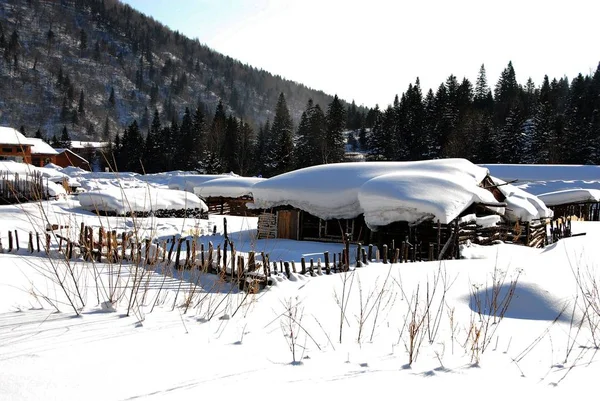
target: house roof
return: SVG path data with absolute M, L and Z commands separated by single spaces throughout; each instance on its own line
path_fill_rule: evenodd
M 69 153 L 66 155 L 69 159 L 73 158 L 75 158 L 79 159 L 84 162 L 89 164 L 89 161 L 67 148 L 56 148 L 55 150 L 60 154 L 65 153 Z
M 74 149 L 83 149 L 88 147 L 97 148 L 103 148 L 108 147 L 109 142 L 104 142 L 84 141 L 71 141 L 71 148 Z
M 17 130 L 11 127 L 0 127 L 0 144 L 13 145 L 19 145 L 30 146 L 31 144 L 29 140 L 31 138 L 27 138 L 21 133 Z
M 31 152 L 32 154 L 55 155 L 60 154 L 53 148 L 48 144 L 41 139 L 37 138 L 26 138 L 29 143 L 32 144 Z

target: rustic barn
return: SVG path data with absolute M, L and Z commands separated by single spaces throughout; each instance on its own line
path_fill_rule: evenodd
M 194 193 L 203 199 L 208 207 L 208 212 L 214 214 L 244 216 L 254 216 L 258 214 L 256 210 L 247 208 L 247 204 L 253 202 L 252 193 L 252 188 L 255 184 L 263 181 L 263 178 L 249 177 L 243 177 L 228 175 L 226 176 L 220 176 L 203 182 L 194 188 Z
M 538 195 L 538 196 L 550 209 L 554 211 L 554 215 L 558 217 L 577 216 L 578 219 L 589 221 L 600 221 L 600 190 L 594 189 L 569 189 L 565 190 L 550 192 Z
M 444 253 L 449 257 L 458 256 L 459 245 L 466 243 L 491 243 L 495 241 L 507 241 L 535 246 L 543 245 L 545 218 L 552 214 L 544 205 L 532 196 L 488 175 L 488 171 L 461 158 L 418 162 L 384 162 L 344 163 L 312 167 L 284 174 L 254 185 L 252 191 L 254 198 L 253 207 L 262 210 L 258 223 L 258 238 L 281 238 L 340 242 L 344 240 L 363 243 L 385 244 L 399 252 L 412 252 L 414 257 L 426 259 L 429 255 Z

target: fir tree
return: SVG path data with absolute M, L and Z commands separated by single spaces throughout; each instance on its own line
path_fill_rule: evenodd
M 70 149 L 71 147 L 71 139 L 68 131 L 66 126 L 63 126 L 59 143 L 60 146 L 57 147 L 62 148 Z
M 286 102 L 284 94 L 280 93 L 275 110 L 275 115 L 271 129 L 271 135 L 273 140 L 270 145 L 268 160 L 270 169 L 269 175 L 277 175 L 292 170 L 293 166 L 293 152 L 294 148 L 293 135 L 293 125 Z
M 83 89 L 80 92 L 80 94 L 78 106 L 78 113 L 82 115 L 85 114 L 85 99 Z
M 345 147 L 344 129 L 346 125 L 346 115 L 344 107 L 336 95 L 335 94 L 333 101 L 329 104 L 326 117 L 326 122 L 327 128 L 325 140 L 325 152 L 324 159 L 325 163 L 336 163 L 344 161 Z

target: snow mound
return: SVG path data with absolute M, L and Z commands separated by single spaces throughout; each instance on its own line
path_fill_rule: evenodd
M 105 188 L 101 190 L 85 192 L 79 195 L 79 201 L 82 208 L 91 211 L 98 211 L 113 212 L 119 215 L 126 214 L 130 212 L 149 212 L 159 210 L 201 209 L 203 211 L 207 211 L 208 209 L 204 202 L 195 195 L 184 191 L 155 188 L 148 186 L 145 188 Z
M 252 194 L 252 187 L 257 183 L 264 181 L 266 179 L 253 177 L 223 177 L 210 180 L 205 182 L 200 186 L 194 188 L 194 193 L 199 196 L 206 198 L 207 197 L 221 197 L 236 198 L 244 196 L 248 196 Z
M 550 206 L 574 203 L 600 202 L 600 190 L 590 189 L 570 189 L 566 190 L 550 192 L 538 195 L 538 196 L 545 204 Z

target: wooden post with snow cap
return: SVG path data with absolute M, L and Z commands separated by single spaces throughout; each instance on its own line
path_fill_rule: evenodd
M 285 261 L 284 264 L 285 273 L 288 279 L 291 277 L 290 266 L 289 267 L 289 262 Z
M 219 244 L 218 243 L 216 251 L 217 253 L 217 259 L 216 268 L 217 272 L 220 272 L 221 270 L 221 245 Z
M 394 256 L 392 263 L 398 263 L 398 261 L 400 257 L 400 249 L 395 247 Z
M 176 251 L 175 262 L 175 269 L 179 269 L 181 267 L 179 266 L 180 260 L 180 255 L 183 238 L 179 238 L 177 242 L 178 242 Z
M 99 229 L 99 233 L 98 248 L 97 261 L 99 262 L 101 261 L 103 245 L 104 234 L 104 230 L 103 227 L 100 227 Z
M 15 234 L 15 246 L 17 251 L 21 250 L 20 249 L 18 234 L 18 232 L 15 228 L 14 232 Z
M 306 274 L 306 267 L 305 258 L 303 257 L 301 257 L 301 274 L 304 275 Z
M 362 258 L 361 260 L 362 254 L 362 245 L 360 242 L 357 244 L 356 257 L 356 267 L 362 267 Z
M 40 251 L 40 236 L 39 232 L 36 232 L 36 247 L 38 254 Z
M 326 251 L 324 252 L 324 256 L 325 270 L 327 275 L 331 274 L 331 269 L 329 261 L 329 253 L 330 252 Z
M 236 269 L 236 266 L 235 266 L 237 262 L 236 257 L 236 253 L 235 249 L 234 244 L 233 242 L 230 242 L 231 254 L 231 258 L 230 256 L 231 262 L 231 273 L 232 279 L 235 275 Z
M 31 253 L 33 253 L 34 249 L 33 244 L 33 234 L 30 230 L 29 234 L 28 249 L 28 251 Z
M 315 276 L 314 271 L 314 262 L 312 258 L 310 260 L 309 271 L 310 275 L 314 277 Z
M 270 276 L 270 267 L 268 259 L 264 252 L 261 252 L 261 257 L 263 265 L 263 272 L 266 278 Z
M 345 252 L 346 256 L 345 260 L 346 264 L 345 271 L 349 271 L 350 267 L 350 238 L 351 240 L 350 234 L 346 234 L 345 237 Z
M 296 274 L 297 272 L 296 268 L 295 261 L 292 260 L 291 263 L 293 273 Z
M 191 246 L 189 238 L 187 238 L 185 239 L 186 245 L 186 255 L 184 268 L 186 269 L 190 269 L 191 265 L 190 263 L 191 251 Z
M 362 248 L 362 255 L 363 263 L 364 265 L 368 265 L 369 263 L 367 259 L 367 253 L 366 249 Z
M 256 270 L 255 253 L 254 251 L 250 251 L 248 255 L 248 271 L 251 272 L 255 271 Z
M 337 260 L 336 253 L 333 253 L 333 273 L 336 273 L 338 271 L 337 266 Z
M 382 262 L 383 264 L 387 264 L 388 248 L 387 244 L 384 244 L 382 248 Z
M 207 260 L 207 271 L 212 271 L 213 267 L 213 259 L 214 247 L 212 241 L 209 241 L 208 247 L 209 247 L 208 251 Z
M 441 249 L 441 224 L 438 218 L 437 225 L 437 248 L 436 246 L 437 255 L 439 256 Z M 438 258 L 439 257 L 436 257 L 436 261 Z
M 368 253 L 367 258 L 369 261 L 369 262 L 373 260 L 373 246 L 374 245 L 370 244 L 368 246 Z

